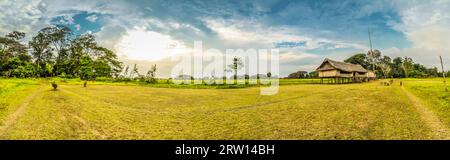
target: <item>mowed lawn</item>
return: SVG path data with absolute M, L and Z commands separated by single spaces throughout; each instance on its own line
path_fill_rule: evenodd
M 89 84 L 85 89 L 81 84 L 59 83 L 58 91 L 53 91 L 49 83 L 41 80 L 0 79 L 0 139 L 434 139 L 432 131 L 411 100 L 405 93 L 405 89 L 420 98 L 425 98 L 423 102 L 445 122 L 446 127 L 450 126 L 450 117 L 444 108 L 449 104 L 448 93 L 444 93 L 434 101 L 428 99 L 425 93 L 433 90 L 421 90 L 413 86 L 421 86 L 420 80 L 405 80 L 405 86 L 400 87 L 397 83 L 393 86 L 383 86 L 378 82 L 337 85 L 303 84 L 299 85 L 281 85 L 278 95 L 268 96 L 259 95 L 259 87 L 235 89 L 192 89 L 162 88 L 134 85 L 101 84 L 97 85 Z M 430 80 L 429 85 L 441 86 L 440 80 Z M 434 103 L 442 103 L 440 107 L 435 107 Z

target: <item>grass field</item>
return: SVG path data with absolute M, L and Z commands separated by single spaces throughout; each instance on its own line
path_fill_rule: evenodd
M 443 91 L 442 79 L 403 79 L 404 86 L 399 85 L 397 79 L 393 86 L 382 86 L 377 81 L 368 83 L 333 85 L 307 84 L 309 80 L 281 80 L 279 93 L 272 96 L 259 96 L 259 87 L 232 89 L 161 88 L 129 83 L 89 82 L 88 87 L 82 87 L 81 81 L 73 80 L 59 83 L 58 91 L 53 91 L 48 80 L 0 79 L 0 139 L 448 139 L 448 129 L 450 125 L 450 94 Z

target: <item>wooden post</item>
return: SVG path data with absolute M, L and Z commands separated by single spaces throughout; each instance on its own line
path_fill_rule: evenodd
M 445 72 L 443 64 L 442 58 L 443 57 L 439 56 L 440 58 L 441 66 L 443 74 L 444 82 L 443 80 L 444 84 L 445 90 L 447 93 L 448 91 L 446 83 L 446 79 Z

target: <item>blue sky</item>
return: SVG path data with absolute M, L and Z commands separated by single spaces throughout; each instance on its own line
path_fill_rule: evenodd
M 161 75 L 166 75 L 174 63 L 168 62 L 170 54 L 162 47 L 167 44 L 189 48 L 193 46 L 194 40 L 202 40 L 204 48 L 216 48 L 222 50 L 229 48 L 279 48 L 281 56 L 280 60 L 281 76 L 299 70 L 312 71 L 325 57 L 342 60 L 356 53 L 366 53 L 369 47 L 367 31 L 369 27 L 372 31 L 374 48 L 381 50 L 383 54 L 391 56 L 408 56 L 428 66 L 437 66 L 437 55 L 443 55 L 445 59 L 450 59 L 450 11 L 450 1 L 446 0 L 427 1 L 413 0 L 376 0 L 273 0 L 251 1 L 242 0 L 180 1 L 171 0 L 161 1 L 135 0 L 131 1 L 83 0 L 79 1 L 57 0 L 15 1 L 5 0 L 0 2 L 0 7 L 3 12 L 0 16 L 0 35 L 15 30 L 21 30 L 33 35 L 40 28 L 50 25 L 67 25 L 77 34 L 91 33 L 95 35 L 100 44 L 112 49 L 127 63 L 136 63 L 144 69 L 155 63 L 161 67 Z M 447 65 L 450 66 L 449 60 L 445 60 Z

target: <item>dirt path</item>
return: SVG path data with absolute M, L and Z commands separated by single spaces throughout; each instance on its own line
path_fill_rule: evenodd
M 0 138 L 3 137 L 6 132 L 18 119 L 25 111 L 30 102 L 36 97 L 36 95 L 42 91 L 42 87 L 41 85 L 37 87 L 37 89 L 22 102 L 15 112 L 10 115 L 9 116 L 5 121 L 3 124 L 3 126 L 0 126 Z
M 442 123 L 440 119 L 421 102 L 421 100 L 411 93 L 404 88 L 402 86 L 402 89 L 409 99 L 414 105 L 414 106 L 419 112 L 421 117 L 432 131 L 433 137 L 433 138 L 443 140 L 450 140 L 450 134 L 449 130 L 446 126 L 446 125 Z

